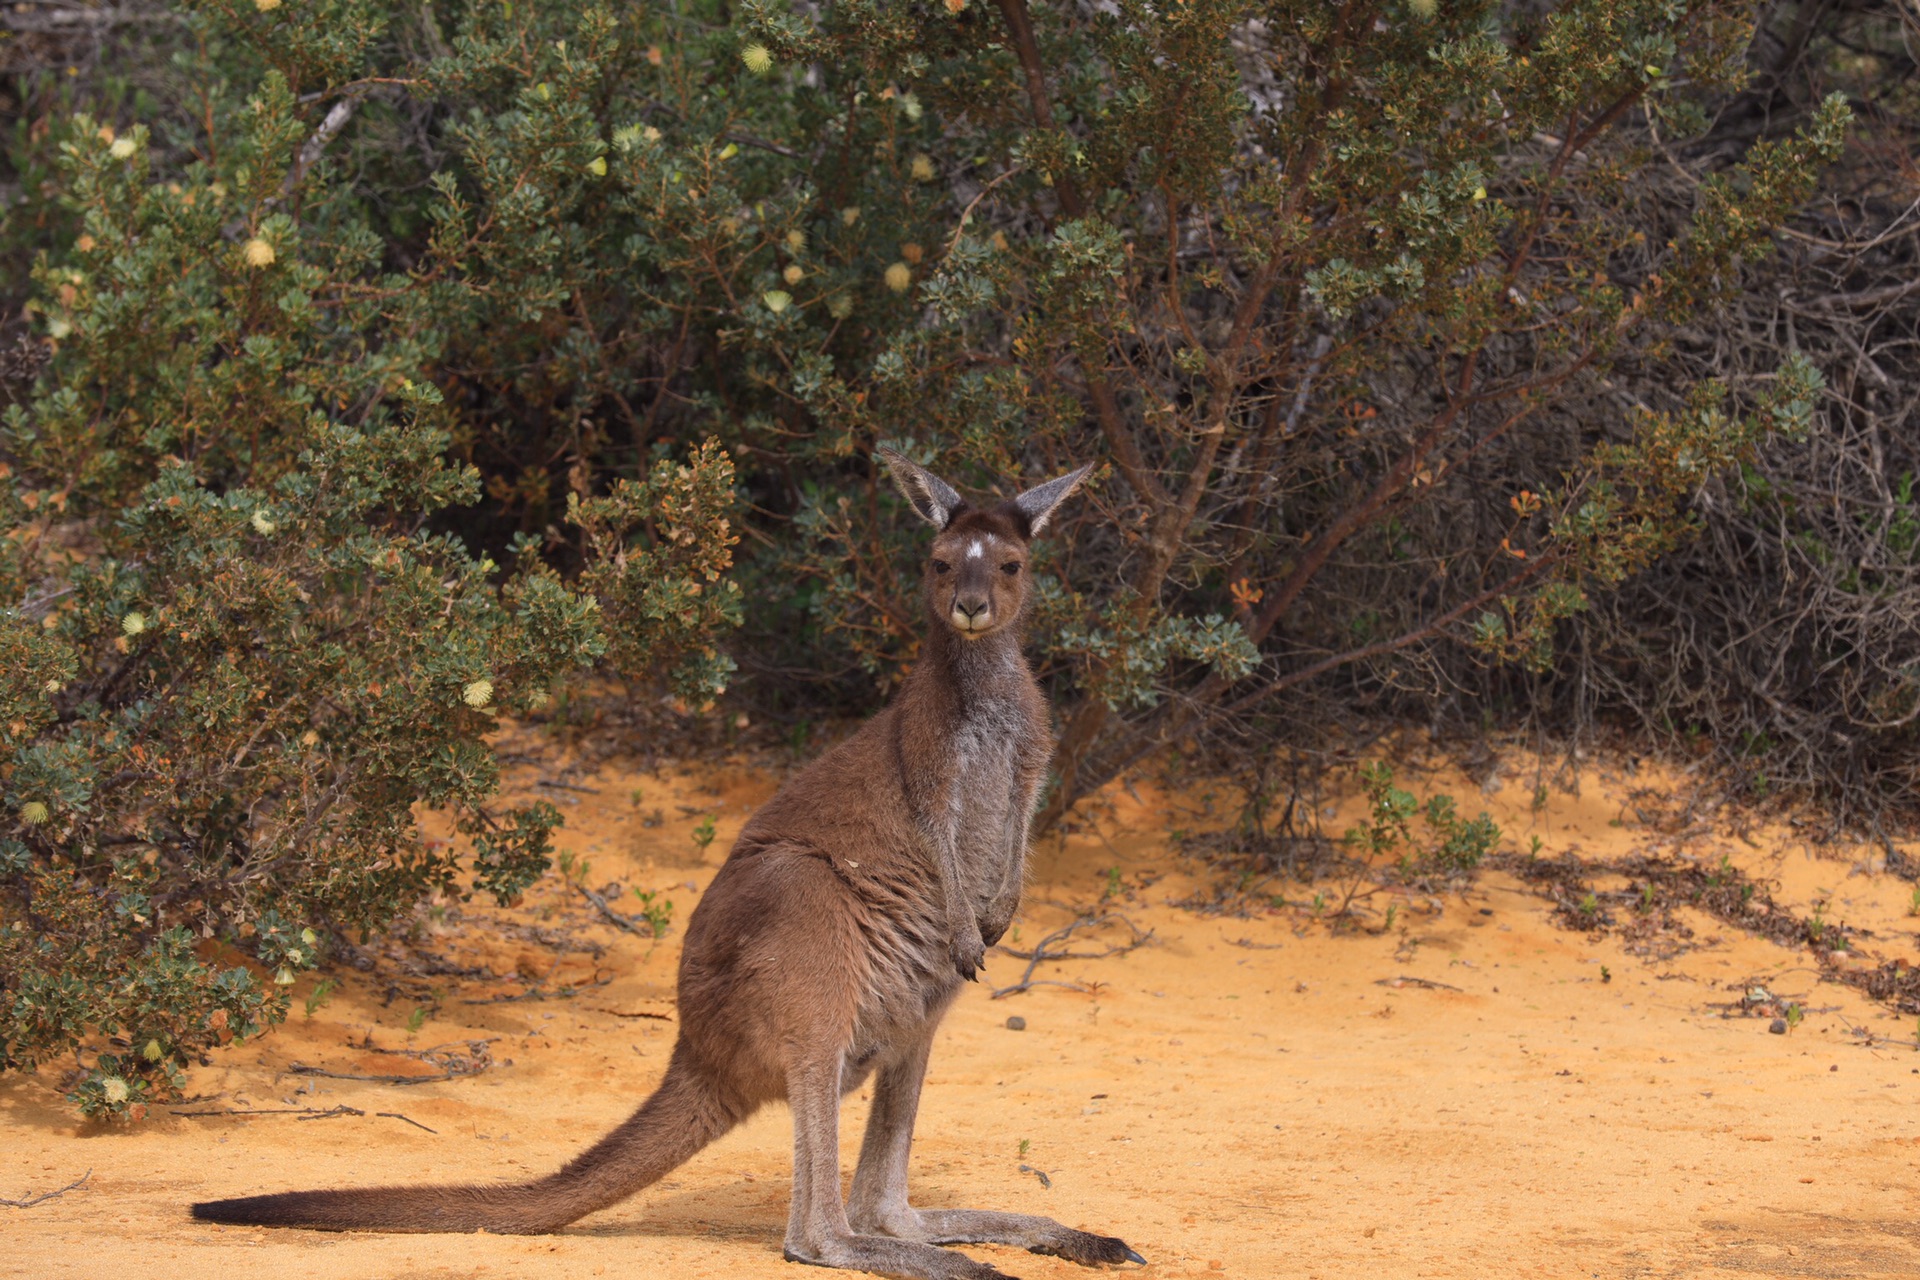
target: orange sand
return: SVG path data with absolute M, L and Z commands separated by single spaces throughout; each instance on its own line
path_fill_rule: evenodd
M 1094 830 L 1038 849 L 1020 936 L 1027 944 L 1099 896 L 1106 867 L 1121 867 L 1123 909 L 1156 940 L 1126 955 L 1043 966 L 1040 977 L 1099 983 L 1092 992 L 1047 986 L 996 1001 L 973 988 L 948 1018 L 933 1060 L 913 1161 L 918 1202 L 1031 1211 L 1125 1238 L 1150 1259 L 1147 1277 L 1423 1277 L 1910 1276 L 1919 1273 L 1920 1051 L 1861 1047 L 1851 1027 L 1913 1037 L 1914 1027 L 1848 989 L 1817 982 L 1808 957 L 1696 918 L 1697 950 L 1657 964 L 1551 925 L 1545 901 L 1498 872 L 1427 912 L 1405 898 L 1394 933 L 1336 937 L 1295 911 L 1217 918 L 1170 905 L 1200 887 L 1200 868 L 1168 850 L 1164 801 L 1120 792 Z M 309 1019 L 304 978 L 285 1026 L 191 1073 L 192 1108 L 353 1105 L 363 1117 L 156 1118 L 133 1129 L 80 1124 L 55 1087 L 57 1071 L 0 1081 L 0 1197 L 43 1192 L 93 1170 L 85 1187 L 29 1210 L 0 1209 L 0 1273 L 25 1276 L 574 1277 L 795 1277 L 779 1255 L 788 1187 L 789 1129 L 785 1110 L 769 1110 L 636 1198 L 552 1238 L 336 1236 L 207 1227 L 185 1217 L 188 1200 L 308 1186 L 511 1177 L 547 1171 L 628 1113 L 661 1073 L 673 1024 L 632 1014 L 669 1010 L 679 927 L 743 819 L 778 779 L 752 770 L 566 775 L 585 791 L 530 789 L 557 764 L 521 766 L 515 784 L 563 804 L 562 848 L 592 859 L 588 882 L 656 888 L 676 902 L 676 930 L 659 944 L 614 931 L 552 876 L 511 912 L 468 904 L 449 925 L 424 916 L 424 953 L 563 983 L 608 980 L 570 999 L 467 1005 L 525 983 L 419 975 L 383 1005 L 393 966 L 341 973 L 343 989 Z M 1871 927 L 1883 957 L 1912 954 L 1911 886 L 1878 873 L 1865 850 L 1817 853 L 1783 827 L 1742 838 L 1694 832 L 1680 849 L 1776 879 L 1783 906 L 1831 894 L 1828 917 Z M 1486 793 L 1445 773 L 1413 782 L 1492 809 L 1513 843 L 1611 857 L 1655 841 L 1625 798 L 1654 779 L 1588 776 L 1582 793 L 1530 811 L 1531 776 Z M 407 1088 L 282 1074 L 291 1061 L 366 1073 L 419 1071 L 417 1064 L 354 1046 L 416 1047 L 490 1036 L 497 1065 L 482 1075 Z M 1785 1037 L 1715 1009 L 1755 978 L 1817 1010 Z M 969 1251 L 1029 1280 L 1083 1275 L 1065 1262 L 985 1245 Z M 566 926 L 607 948 L 598 961 L 504 933 L 525 925 Z M 426 987 L 440 987 L 439 1012 L 409 1037 L 407 1018 Z M 705 813 L 717 814 L 718 838 L 702 856 L 688 834 Z M 842 1121 L 849 1174 L 863 1114 L 856 1098 Z M 989 977 L 1011 983 L 1025 963 L 995 954 Z M 1378 985 L 1406 975 L 1460 990 Z

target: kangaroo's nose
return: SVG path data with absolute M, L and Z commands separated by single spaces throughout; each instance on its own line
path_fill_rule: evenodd
M 956 599 L 955 607 L 962 615 L 971 620 L 986 614 L 989 608 L 989 601 L 983 598 L 975 600 Z

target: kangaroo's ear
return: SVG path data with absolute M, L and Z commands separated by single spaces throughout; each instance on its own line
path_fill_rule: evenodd
M 965 503 L 963 498 L 947 483 L 893 449 L 882 446 L 875 451 L 885 463 L 895 486 L 919 515 L 938 530 L 944 530 Z
M 1046 527 L 1055 511 L 1077 488 L 1093 470 L 1093 464 L 1087 464 L 1072 472 L 1041 484 L 1020 494 L 1012 500 L 1014 506 L 1026 522 L 1029 536 L 1037 535 Z

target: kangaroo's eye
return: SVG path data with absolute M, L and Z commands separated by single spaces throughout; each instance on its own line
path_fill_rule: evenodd
M 1020 562 L 1006 562 L 1001 567 L 1001 571 L 1010 577 L 1018 574 L 1021 568 Z
M 943 575 L 951 571 L 951 565 L 945 561 L 936 559 L 932 562 L 936 573 Z

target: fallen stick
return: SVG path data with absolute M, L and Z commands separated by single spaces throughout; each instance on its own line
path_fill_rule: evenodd
M 651 939 L 656 936 L 651 928 L 637 925 L 631 920 L 615 911 L 603 896 L 583 885 L 575 885 L 576 889 L 592 903 L 611 923 L 628 932 Z
M 91 1168 L 78 1179 L 59 1189 L 21 1200 L 0 1199 L 0 1206 L 21 1209 L 31 1208 L 60 1196 L 85 1184 L 91 1176 Z
M 284 1069 L 289 1074 L 405 1086 L 444 1081 L 479 1074 L 492 1066 L 491 1052 L 487 1047 L 497 1037 L 484 1040 L 450 1042 L 423 1050 L 381 1049 L 366 1046 L 370 1051 L 395 1056 L 404 1056 L 432 1063 L 442 1069 L 436 1074 L 418 1076 L 340 1072 L 295 1062 Z M 466 1054 L 445 1052 L 457 1045 L 465 1045 Z
M 308 1108 L 286 1108 L 252 1109 L 231 1108 L 194 1111 L 171 1110 L 170 1114 L 184 1118 L 198 1118 L 228 1116 L 293 1115 L 303 1120 L 310 1119 L 332 1118 L 340 1116 L 365 1116 L 365 1111 L 343 1104 L 328 1109 Z
M 1428 989 L 1436 989 L 1460 992 L 1463 988 L 1432 980 L 1408 976 L 1397 976 L 1399 977 L 1377 979 L 1374 984 L 1396 988 L 1410 986 Z
M 1007 954 L 1029 961 L 1019 981 L 1010 986 L 992 991 L 990 997 L 995 1000 L 1042 985 L 1055 985 L 1081 991 L 1088 990 L 1085 984 L 1033 979 L 1033 974 L 1040 962 L 1073 959 L 1098 959 L 1129 952 L 1149 942 L 1153 936 L 1153 930 L 1143 931 L 1124 915 L 1117 913 L 1096 916 L 1084 915 L 1043 938 L 1029 953 L 1004 947 L 996 948 Z M 1053 944 L 1066 942 L 1078 929 L 1098 927 L 1116 920 L 1126 925 L 1134 934 L 1130 942 L 1112 945 L 1102 952 L 1075 953 L 1070 951 L 1050 952 L 1047 948 Z
M 348 1116 L 363 1117 L 368 1113 L 343 1103 L 329 1109 L 304 1108 L 248 1109 L 233 1108 L 193 1111 L 172 1110 L 170 1114 L 186 1118 L 198 1118 L 227 1116 L 294 1115 L 300 1120 L 308 1120 Z M 397 1119 L 436 1135 L 437 1131 L 401 1113 L 379 1112 L 376 1117 Z

